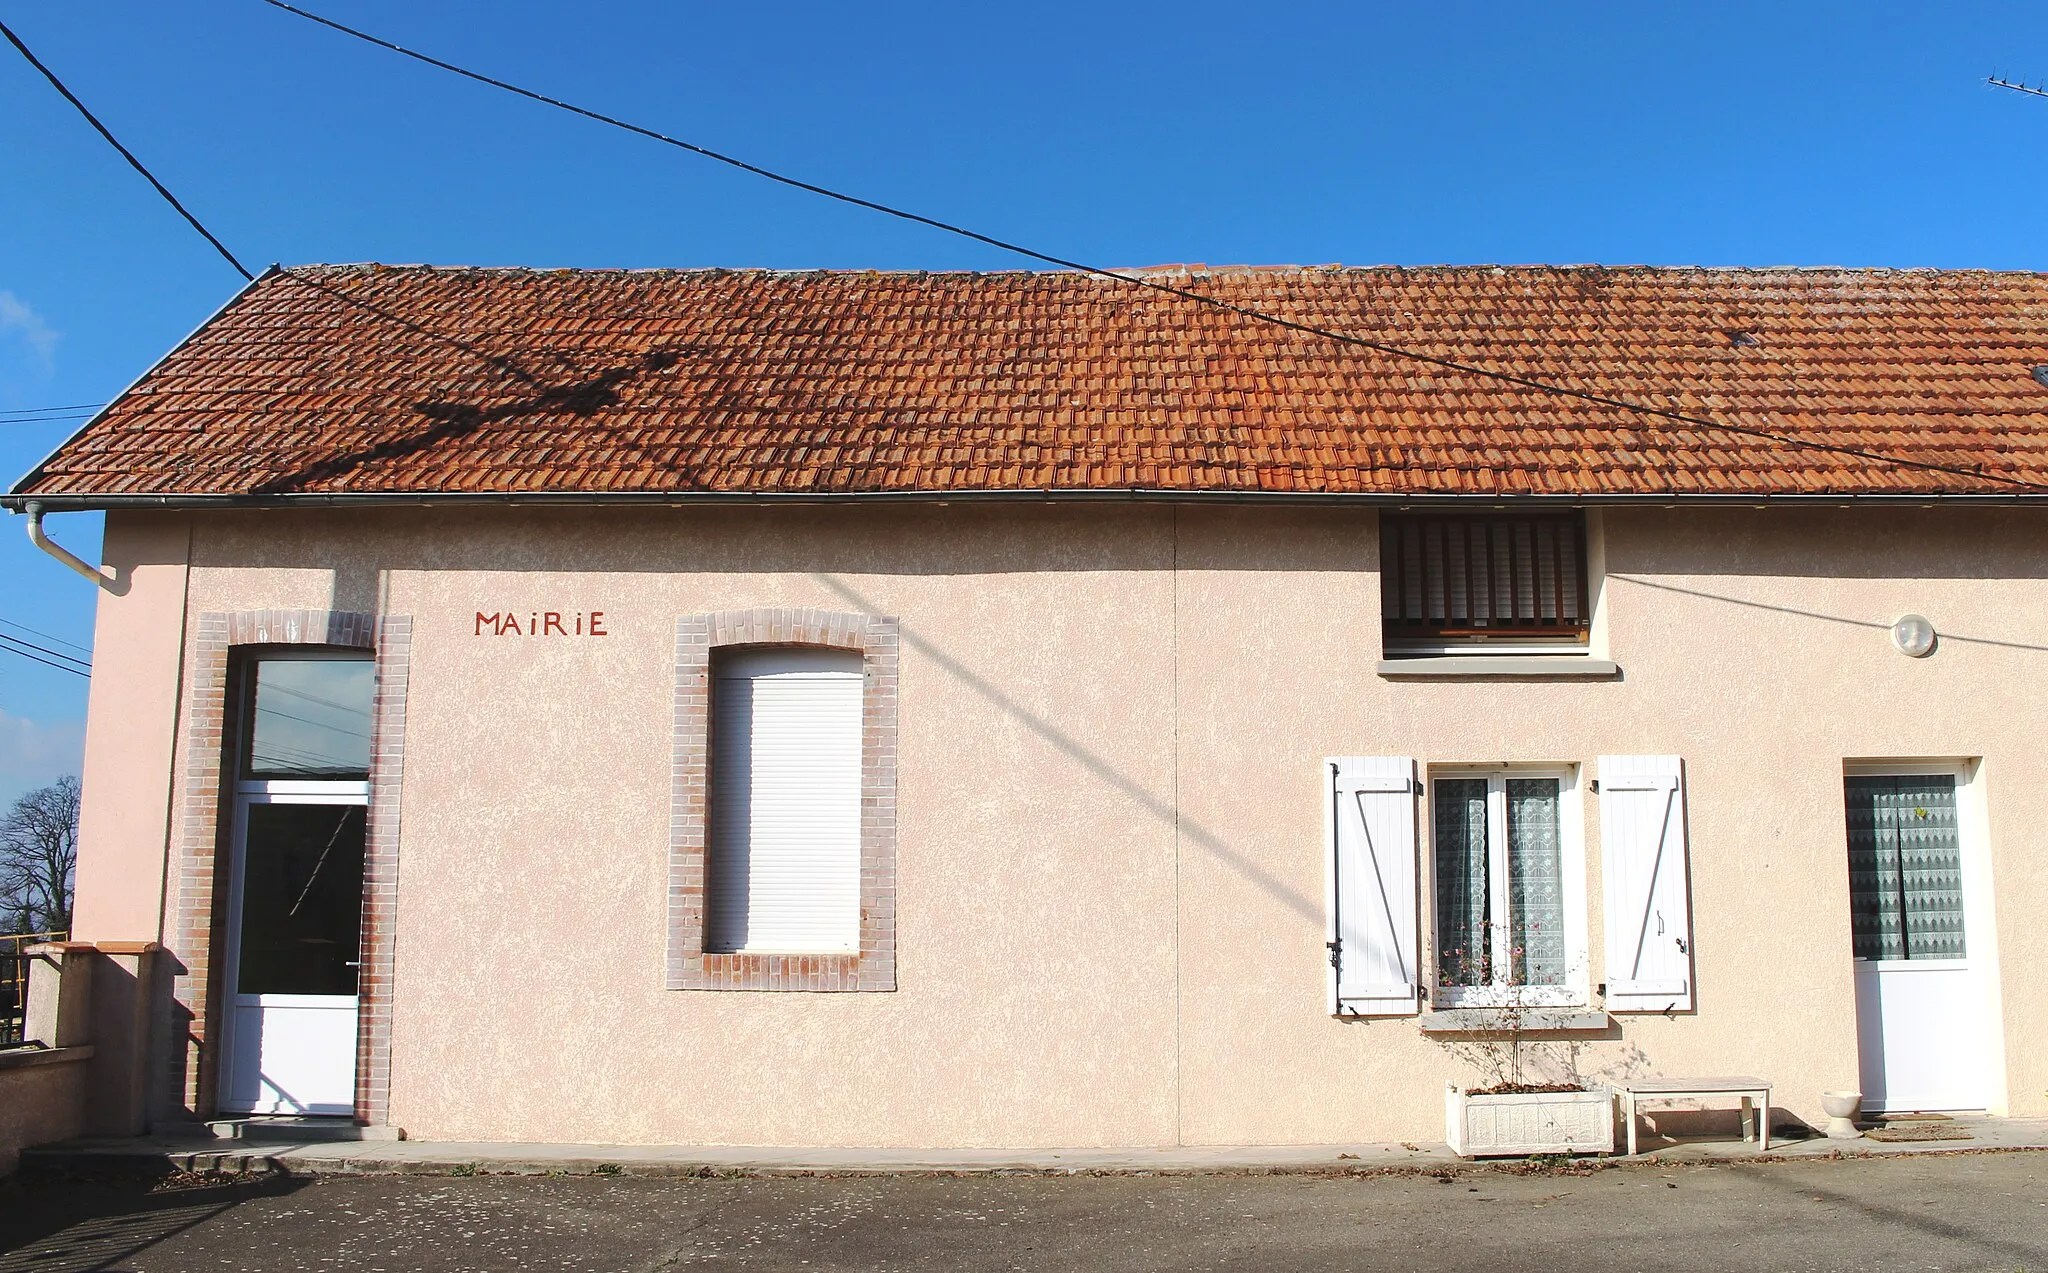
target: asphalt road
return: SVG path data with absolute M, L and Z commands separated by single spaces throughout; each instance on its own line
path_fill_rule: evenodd
M 265 1182 L 30 1181 L 0 1187 L 0 1271 L 379 1270 L 836 1270 L 1360 1270 L 1574 1270 L 1988 1270 L 2048 1273 L 2048 1153 L 1700 1167 L 1629 1165 L 1570 1175 L 1467 1171 L 1454 1176 L 1005 1177 L 669 1180 L 616 1177 L 343 1177 Z

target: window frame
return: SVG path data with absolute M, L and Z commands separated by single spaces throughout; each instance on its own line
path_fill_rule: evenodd
M 234 743 L 231 758 L 233 777 L 241 790 L 250 784 L 311 783 L 326 785 L 366 782 L 376 763 L 374 737 L 370 742 L 366 768 L 361 771 L 336 771 L 335 775 L 322 777 L 257 771 L 253 767 L 253 751 L 256 738 L 256 704 L 260 665 L 270 662 L 325 662 L 367 664 L 372 675 L 372 689 L 367 720 L 374 730 L 377 715 L 376 696 L 377 656 L 373 649 L 325 645 L 272 644 L 238 649 L 230 670 L 234 707 Z
M 1434 657 L 1488 655 L 1513 656 L 1582 656 L 1591 654 L 1599 640 L 1597 633 L 1602 590 L 1600 576 L 1602 556 L 1600 519 L 1589 509 L 1578 508 L 1562 511 L 1511 512 L 1501 511 L 1389 511 L 1378 519 L 1381 653 L 1388 659 L 1426 659 Z M 1579 618 L 1574 624 L 1510 625 L 1506 627 L 1452 629 L 1449 623 L 1433 630 L 1428 623 L 1410 625 L 1399 623 L 1388 596 L 1405 579 L 1405 570 L 1390 570 L 1389 554 L 1395 551 L 1393 529 L 1401 523 L 1506 523 L 1575 520 Z M 1422 586 L 1427 597 L 1429 585 L 1425 566 Z
M 663 983 L 666 989 L 684 991 L 888 992 L 896 989 L 896 808 L 899 623 L 893 616 L 819 610 L 806 607 L 767 607 L 682 615 L 676 620 L 669 843 L 668 936 Z M 841 954 L 722 953 L 705 950 L 712 651 L 732 645 L 819 646 L 859 652 L 863 666 L 861 815 L 860 950 Z
M 1430 998 L 1435 1008 L 1580 1007 L 1590 1003 L 1585 824 L 1579 765 L 1562 762 L 1430 765 L 1421 813 L 1428 823 L 1424 859 L 1430 868 L 1426 903 L 1429 926 Z M 1442 779 L 1487 780 L 1488 921 L 1491 925 L 1494 967 L 1509 967 L 1508 929 L 1496 917 L 1505 915 L 1508 896 L 1506 783 L 1509 779 L 1542 778 L 1558 781 L 1559 847 L 1566 971 L 1563 985 L 1516 985 L 1497 980 L 1483 987 L 1448 984 L 1442 973 L 1438 925 L 1436 854 L 1436 783 Z
M 1966 955 L 1959 959 L 1874 960 L 1854 955 L 1853 936 L 1850 944 L 1852 968 L 1882 972 L 1968 970 L 1986 966 L 1991 960 L 1992 903 L 1988 879 L 1988 844 L 1978 761 L 1943 759 L 1907 760 L 1849 760 L 1843 766 L 1844 789 L 1840 803 L 1846 846 L 1847 820 L 1846 779 L 1860 778 L 1948 776 L 1954 778 L 1958 849 L 1964 911 Z M 1847 875 L 1846 852 L 1843 859 L 1843 895 L 1853 903 Z

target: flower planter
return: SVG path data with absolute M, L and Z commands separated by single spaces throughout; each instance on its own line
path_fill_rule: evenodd
M 1452 1151 L 1462 1157 L 1613 1153 L 1615 1144 L 1614 1096 L 1607 1088 L 1579 1091 L 1473 1095 L 1451 1084 L 1446 1096 L 1447 1140 Z

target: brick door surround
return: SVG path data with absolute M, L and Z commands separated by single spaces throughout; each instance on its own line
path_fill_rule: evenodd
M 762 608 L 682 616 L 676 630 L 666 988 L 681 990 L 800 991 L 891 991 L 895 990 L 897 713 L 899 626 L 895 618 L 801 608 Z M 860 652 L 863 664 L 860 863 L 860 950 L 853 954 L 762 954 L 705 952 L 704 947 L 711 700 L 711 650 L 738 645 L 815 646 Z
M 192 1113 L 211 1112 L 217 1099 L 218 1063 L 208 1053 L 226 1006 L 226 996 L 211 980 L 218 939 L 226 934 L 221 813 L 232 790 L 223 781 L 233 765 L 224 753 L 230 656 L 236 647 L 300 645 L 373 651 L 375 681 L 365 851 L 358 1008 L 355 1119 L 363 1125 L 381 1126 L 388 1117 L 400 799 L 412 624 L 410 616 L 319 610 L 264 610 L 199 614 L 191 657 L 180 839 L 170 929 L 183 970 L 174 983 L 175 1014 L 187 1023 L 188 1039 L 172 1039 L 166 1060 L 171 1100 Z

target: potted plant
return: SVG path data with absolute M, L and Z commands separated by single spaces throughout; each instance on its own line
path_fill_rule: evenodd
M 1446 1046 L 1480 1075 L 1476 1084 L 1449 1083 L 1446 1095 L 1446 1139 L 1453 1152 L 1463 1157 L 1604 1154 L 1615 1151 L 1614 1094 L 1606 1087 L 1586 1082 L 1577 1071 L 1577 1047 L 1551 1045 L 1531 1036 L 1530 1005 L 1523 986 L 1512 983 L 1502 987 L 1497 1003 L 1473 1010 L 1474 1021 Z M 1440 961 L 1439 984 L 1491 986 L 1492 940 L 1484 940 L 1471 977 L 1445 978 L 1443 965 L 1460 963 L 1465 952 L 1454 949 Z M 1516 968 L 1523 966 L 1519 948 L 1507 952 Z

